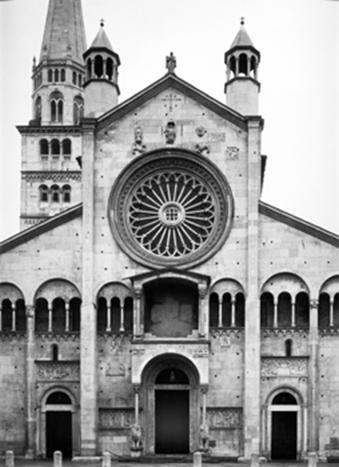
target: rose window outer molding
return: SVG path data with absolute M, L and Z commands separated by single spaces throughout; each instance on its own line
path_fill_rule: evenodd
M 181 149 L 164 149 L 147 153 L 135 159 L 123 169 L 113 185 L 108 204 L 108 217 L 114 237 L 123 251 L 136 261 L 151 268 L 175 267 L 180 268 L 192 267 L 211 257 L 224 243 L 231 229 L 234 205 L 231 190 L 225 177 L 213 163 L 203 156 Z

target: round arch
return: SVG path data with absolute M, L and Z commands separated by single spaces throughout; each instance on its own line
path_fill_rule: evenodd
M 194 452 L 199 446 L 200 410 L 196 409 L 200 406 L 200 376 L 198 368 L 188 357 L 175 353 L 164 353 L 148 360 L 140 370 L 141 374 L 141 395 L 143 406 L 142 423 L 145 436 L 145 449 L 147 453 L 175 453 L 180 451 L 167 451 L 162 443 L 164 439 L 174 439 L 179 431 L 181 438 L 179 442 L 185 444 L 184 452 Z M 183 383 L 173 381 L 173 384 L 158 384 L 157 377 L 166 370 L 171 370 L 185 375 L 188 379 Z M 176 421 L 175 427 L 166 424 L 166 406 L 170 407 L 171 413 Z
M 64 457 L 73 457 L 74 454 L 79 454 L 80 448 L 80 438 L 79 434 L 80 430 L 79 408 L 79 404 L 76 397 L 70 389 L 62 385 L 57 385 L 47 389 L 40 398 L 41 403 L 38 409 L 38 416 L 40 421 L 39 426 L 39 436 L 38 451 L 42 457 L 51 457 L 54 451 L 57 450 L 63 451 Z M 62 393 L 67 396 L 70 403 L 67 400 L 50 404 L 48 400 L 51 396 L 58 393 Z
M 266 398 L 263 411 L 263 428 L 262 426 L 264 454 L 270 459 L 285 459 L 281 456 L 287 455 L 286 459 L 292 459 L 299 460 L 303 458 L 304 452 L 306 452 L 307 438 L 306 434 L 307 420 L 307 410 L 301 393 L 294 387 L 287 385 L 281 385 L 273 389 Z M 285 403 L 282 397 L 279 404 L 279 397 L 285 394 L 289 397 Z M 289 436 L 282 436 L 281 430 L 289 434 Z M 282 440 L 287 443 L 283 444 Z
M 3 282 L 1 283 L 0 284 L 0 302 L 4 299 L 8 299 L 13 303 L 17 300 L 21 299 L 22 300 L 26 300 L 22 291 L 16 284 L 9 282 Z
M 276 274 L 265 280 L 261 288 L 261 294 L 265 292 L 271 292 L 276 298 L 282 292 L 288 292 L 292 297 L 296 296 L 300 292 L 306 292 L 310 297 L 310 291 L 309 287 L 305 281 L 300 276 L 296 274 L 291 272 L 285 271 Z
M 327 293 L 328 295 L 333 297 L 333 296 L 339 292 L 339 275 L 335 275 L 324 281 L 319 290 L 319 294 L 323 293 Z
M 72 298 L 82 298 L 78 287 L 69 280 L 65 278 L 52 278 L 44 282 L 38 287 L 36 292 L 34 296 L 34 303 L 39 298 L 44 298 L 50 302 L 57 297 L 61 298 L 66 301 Z
M 232 278 L 221 278 L 216 281 L 211 285 L 210 289 L 210 293 L 216 292 L 216 293 L 220 294 L 228 292 L 232 295 L 234 295 L 238 293 L 242 293 L 245 297 L 246 295 L 245 290 L 241 283 L 237 280 Z

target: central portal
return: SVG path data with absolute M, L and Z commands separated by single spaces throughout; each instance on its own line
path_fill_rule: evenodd
M 189 390 L 155 390 L 155 421 L 156 427 L 155 452 L 161 454 L 184 454 L 189 452 Z

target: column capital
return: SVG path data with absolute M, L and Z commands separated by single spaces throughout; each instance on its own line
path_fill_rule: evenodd
M 25 313 L 27 318 L 33 318 L 34 316 L 35 310 L 35 306 L 33 305 L 26 305 L 25 308 L 26 308 L 26 312 Z
M 207 294 L 207 290 L 208 290 L 206 285 L 204 284 L 198 284 L 198 287 L 199 297 L 203 299 L 204 298 L 205 298 Z
M 200 387 L 201 393 L 206 395 L 208 391 L 208 385 L 201 385 Z
M 140 299 L 142 294 L 142 286 L 138 286 L 134 288 L 134 292 L 135 296 L 136 299 Z
M 134 394 L 139 394 L 141 389 L 141 386 L 138 384 L 134 384 L 133 387 Z
M 310 308 L 313 309 L 317 309 L 318 307 L 318 299 L 310 299 Z

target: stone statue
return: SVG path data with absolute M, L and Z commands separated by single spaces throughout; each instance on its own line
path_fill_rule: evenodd
M 205 422 L 200 425 L 200 442 L 201 450 L 205 452 L 207 452 L 209 449 L 209 438 L 210 440 L 209 432 L 209 428 L 207 423 Z
M 142 431 L 140 425 L 136 424 L 133 424 L 131 427 L 131 431 L 132 447 L 131 449 L 136 451 L 142 449 Z
M 176 139 L 176 126 L 174 121 L 169 121 L 166 126 L 165 133 L 166 144 L 174 144 L 174 143 Z
M 176 67 L 176 59 L 172 51 L 169 56 L 166 57 L 166 66 L 169 73 L 174 73 L 174 71 Z
M 147 145 L 143 144 L 143 132 L 141 127 L 139 126 L 138 126 L 135 128 L 134 135 L 135 140 L 132 147 L 132 151 L 133 155 L 141 154 L 145 152 L 146 150 L 146 146 Z

